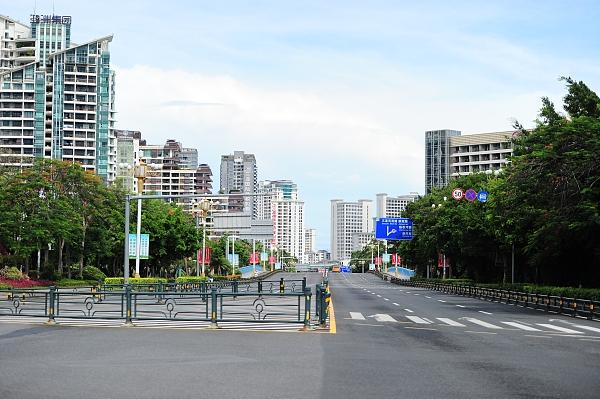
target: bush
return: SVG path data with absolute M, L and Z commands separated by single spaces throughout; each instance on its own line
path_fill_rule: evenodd
M 33 280 L 24 278 L 22 279 L 8 279 L 4 277 L 0 277 L 0 284 L 8 286 L 10 288 L 25 288 L 46 287 L 55 284 L 51 281 L 43 280 Z
M 18 268 L 13 266 L 14 267 L 5 267 L 1 269 L 0 270 L 0 277 L 3 277 L 7 279 L 14 280 L 19 280 L 28 279 L 28 277 L 21 272 Z
M 10 289 L 10 286 L 8 284 L 0 283 L 0 290 L 3 289 Z
M 129 284 L 156 284 L 160 282 L 165 283 L 169 281 L 165 278 L 159 278 L 151 277 L 149 278 L 129 278 Z M 108 277 L 104 279 L 104 284 L 111 285 L 124 285 L 124 278 L 120 277 Z
M 77 287 L 90 286 L 94 286 L 98 284 L 98 280 L 80 280 L 64 278 L 56 282 L 57 287 Z
M 92 266 L 86 266 L 83 270 L 83 279 L 86 280 L 93 280 L 97 282 L 101 282 L 105 280 L 107 277 L 101 270 L 96 267 Z
M 194 283 L 206 281 L 209 279 L 205 276 L 182 276 L 176 278 L 175 282 L 179 284 L 180 283 Z

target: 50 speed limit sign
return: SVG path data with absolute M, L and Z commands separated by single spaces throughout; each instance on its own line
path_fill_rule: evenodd
M 460 200 L 464 197 L 464 191 L 460 188 L 455 188 L 452 192 L 452 196 L 455 200 L 459 201 Z

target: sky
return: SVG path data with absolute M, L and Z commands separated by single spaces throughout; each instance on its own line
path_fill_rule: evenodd
M 218 190 L 220 156 L 238 150 L 256 154 L 259 180 L 291 179 L 298 184 L 301 199 L 305 201 L 305 226 L 317 229 L 317 249 L 330 249 L 330 199 L 373 199 L 377 193 L 400 195 L 412 192 L 424 193 L 424 136 L 426 130 L 457 129 L 464 134 L 511 130 L 516 119 L 526 127 L 534 127 L 542 95 L 560 105 L 565 92 L 559 76 L 569 76 L 587 83 L 594 90 L 600 90 L 600 3 L 593 1 L 352 1 L 272 1 L 36 0 L 0 0 L 0 13 L 27 23 L 34 10 L 39 14 L 72 15 L 72 42 L 81 43 L 113 33 L 111 63 L 117 74 L 116 89 L 117 129 L 140 130 L 149 143 L 162 144 L 170 137 L 199 150 L 199 160 L 212 166 L 214 186 Z

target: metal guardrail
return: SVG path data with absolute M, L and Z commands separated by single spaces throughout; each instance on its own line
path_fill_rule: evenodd
M 508 304 L 519 305 L 534 309 L 541 309 L 550 312 L 567 315 L 574 317 L 584 317 L 591 320 L 600 319 L 600 302 L 591 300 L 522 292 L 481 287 L 464 285 L 446 284 L 434 282 L 419 282 L 403 280 L 392 277 L 390 282 L 401 285 L 430 289 L 450 294 L 461 295 L 486 300 L 495 301 Z
M 89 319 L 117 319 L 129 324 L 137 320 L 210 321 L 212 326 L 217 327 L 219 322 L 262 322 L 303 323 L 307 329 L 310 325 L 310 310 L 312 295 L 311 288 L 275 290 L 271 293 L 267 290 L 242 292 L 238 290 L 220 291 L 215 287 L 198 290 L 162 291 L 147 291 L 135 290 L 129 285 L 120 290 L 99 290 L 93 287 L 88 290 L 64 290 L 51 287 L 47 290 L 16 289 L 8 290 L 0 290 L 0 316 L 24 316 L 47 317 L 49 322 L 54 322 L 56 318 Z

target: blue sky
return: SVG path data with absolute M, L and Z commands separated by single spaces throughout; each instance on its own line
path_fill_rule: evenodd
M 161 143 L 171 137 L 199 150 L 200 159 L 212 167 L 217 187 L 220 155 L 238 150 L 256 153 L 260 179 L 292 179 L 298 183 L 305 206 L 306 226 L 316 228 L 318 248 L 329 248 L 329 199 L 372 198 L 381 191 L 393 195 L 424 191 L 424 131 L 447 128 L 469 133 L 510 130 L 513 119 L 532 127 L 542 96 L 546 95 L 559 104 L 564 93 L 558 76 L 569 75 L 600 91 L 600 23 L 600 7 L 596 1 L 366 1 L 144 1 L 0 0 L 0 13 L 27 22 L 35 7 L 39 14 L 73 15 L 72 38 L 77 43 L 114 33 L 111 49 L 112 63 L 117 72 L 117 128 L 140 130 L 151 143 Z

